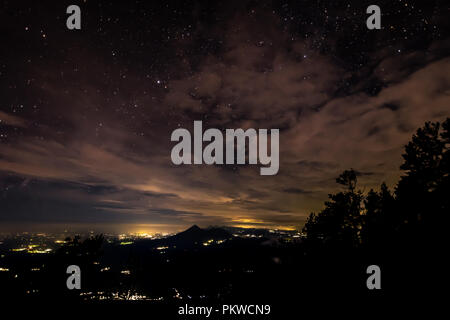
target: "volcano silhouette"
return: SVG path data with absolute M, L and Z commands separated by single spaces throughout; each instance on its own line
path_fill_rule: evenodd
M 180 248 L 190 248 L 201 245 L 205 242 L 211 240 L 217 241 L 218 240 L 224 240 L 230 238 L 231 234 L 225 230 L 220 228 L 209 228 L 203 229 L 197 226 L 198 225 L 194 225 L 184 231 L 169 237 L 162 239 L 151 240 L 153 246 L 164 246 Z

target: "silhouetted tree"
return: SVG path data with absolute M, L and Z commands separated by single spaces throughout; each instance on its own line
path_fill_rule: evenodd
M 372 248 L 379 247 L 386 247 L 390 242 L 401 241 L 412 246 L 416 243 L 435 238 L 444 234 L 443 223 L 446 214 L 450 214 L 450 174 L 450 117 L 442 124 L 428 122 L 413 135 L 412 140 L 405 146 L 404 161 L 400 168 L 405 171 L 405 175 L 401 177 L 394 194 L 390 192 L 386 184 L 382 184 L 379 193 L 371 189 L 365 197 L 360 190 L 356 191 L 358 172 L 352 169 L 344 171 L 335 181 L 346 187 L 346 191 L 328 195 L 330 200 L 325 202 L 325 208 L 318 214 L 310 214 L 303 230 L 306 234 L 308 243 L 339 244 L 351 247 L 357 247 L 361 245 Z
M 315 242 L 319 241 L 325 244 L 329 244 L 354 247 L 358 246 L 360 242 L 360 233 L 362 205 L 363 196 L 361 191 L 355 191 L 357 183 L 357 177 L 358 173 L 353 169 L 345 171 L 336 179 L 337 183 L 344 185 L 348 190 L 334 194 L 329 194 L 329 201 L 325 201 L 325 209 L 318 214 L 311 214 L 308 219 L 303 230 L 307 235 L 307 239 L 311 242 Z
M 363 218 L 363 222 L 361 230 L 362 244 L 365 246 L 373 248 L 379 246 L 392 240 L 392 235 L 398 222 L 393 221 L 394 210 L 395 206 L 395 199 L 386 184 L 382 183 L 379 193 L 371 189 L 365 198 L 364 203 L 365 213 Z
M 442 224 L 445 214 L 449 214 L 449 196 L 450 192 L 449 185 L 449 137 L 450 117 L 442 125 L 438 122 L 433 123 L 427 122 L 423 128 L 418 129 L 411 142 L 406 145 L 404 155 L 403 153 L 404 162 L 401 167 L 406 173 L 400 180 L 397 187 L 396 193 L 398 200 L 398 210 L 401 215 L 404 224 L 402 230 L 410 236 L 417 238 L 416 234 L 421 234 L 424 238 L 434 237 Z
M 353 192 L 356 187 L 357 181 L 357 176 L 360 174 L 352 168 L 353 169 L 347 170 L 345 170 L 336 180 L 337 183 L 343 185 L 348 188 L 349 192 Z

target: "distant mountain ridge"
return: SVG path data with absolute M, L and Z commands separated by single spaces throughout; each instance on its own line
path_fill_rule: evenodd
M 196 246 L 201 245 L 205 242 L 211 240 L 217 241 L 218 240 L 224 240 L 233 236 L 227 231 L 221 228 L 211 227 L 212 228 L 203 229 L 193 224 L 193 226 L 184 231 L 174 235 L 166 238 L 160 239 L 151 240 L 151 246 L 156 247 L 163 246 L 181 248 L 191 248 Z

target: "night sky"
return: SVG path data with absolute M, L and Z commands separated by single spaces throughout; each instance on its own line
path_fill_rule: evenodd
M 366 192 L 385 181 L 392 187 L 399 178 L 402 148 L 425 121 L 441 121 L 450 115 L 450 18 L 448 1 L 184 1 L 0 1 L 0 231 L 22 230 L 87 229 L 127 232 L 180 230 L 192 224 L 292 228 L 302 226 L 309 212 L 320 210 L 328 194 L 337 190 L 335 179 L 343 170 L 353 168 L 361 172 L 360 185 Z M 280 170 L 276 176 L 260 176 L 259 165 L 173 165 L 170 158 L 172 130 L 182 127 L 192 130 L 194 120 L 203 120 L 203 128 L 280 128 Z M 380 5 L 382 30 L 367 30 L 366 9 L 369 4 Z M 68 30 L 66 9 L 72 3 L 81 7 L 82 30 Z

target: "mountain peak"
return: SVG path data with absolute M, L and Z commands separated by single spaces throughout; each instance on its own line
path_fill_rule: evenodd
M 157 239 L 153 240 L 152 244 L 154 247 L 158 246 L 162 246 L 175 247 L 178 249 L 183 248 L 191 248 L 200 245 L 206 241 L 213 240 L 221 240 L 230 238 L 231 236 L 226 230 L 218 228 L 211 228 L 203 229 L 196 225 L 194 225 L 182 232 L 176 234 L 172 236 L 165 238 Z
M 202 229 L 196 225 L 194 225 L 192 226 L 185 231 L 198 231 Z

